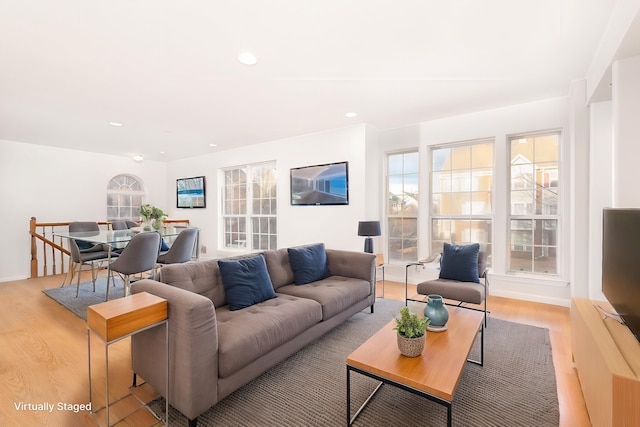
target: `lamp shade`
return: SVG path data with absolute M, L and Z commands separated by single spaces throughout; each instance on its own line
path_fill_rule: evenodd
M 380 236 L 381 232 L 380 221 L 360 221 L 358 225 L 358 236 Z

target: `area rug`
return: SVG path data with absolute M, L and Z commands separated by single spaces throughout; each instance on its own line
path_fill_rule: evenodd
M 59 287 L 48 289 L 41 291 L 68 309 L 76 315 L 86 320 L 87 306 L 105 302 L 107 278 L 98 278 L 96 282 L 96 288 L 94 293 L 93 289 L 93 285 L 91 281 L 81 282 L 78 297 L 76 297 L 76 283 Z M 122 281 L 115 277 L 115 286 L 113 286 L 113 281 L 110 281 L 109 300 L 120 298 L 124 297 L 124 289 Z
M 357 314 L 343 324 L 235 392 L 198 418 L 198 426 L 338 426 L 346 424 L 346 357 L 364 341 L 391 320 L 404 303 L 398 301 L 377 300 L 374 315 L 367 310 Z M 558 426 L 559 414 L 556 385 L 549 335 L 546 329 L 489 318 L 488 326 L 485 332 L 485 348 L 484 367 L 467 363 L 459 383 L 452 406 L 452 421 L 454 426 Z M 355 421 L 355 426 L 446 426 L 446 408 L 426 399 L 385 384 Z M 352 415 L 376 387 L 378 382 L 355 373 L 351 373 Z M 188 426 L 188 419 L 171 407 L 169 424 L 173 426 Z M 164 401 L 160 398 L 150 404 L 155 413 L 164 413 Z M 470 356 L 479 358 L 479 338 Z

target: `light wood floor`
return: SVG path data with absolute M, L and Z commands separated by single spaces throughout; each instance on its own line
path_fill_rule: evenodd
M 86 404 L 89 400 L 86 323 L 40 291 L 57 286 L 62 282 L 62 275 L 52 277 L 0 283 L 0 426 L 87 426 L 98 425 L 93 416 L 86 411 L 62 410 L 60 404 Z M 489 297 L 491 317 L 548 328 L 550 333 L 558 392 L 561 426 L 590 426 L 578 379 L 571 360 L 569 308 L 495 297 Z M 131 378 L 129 340 L 125 339 L 111 346 L 109 350 L 110 377 L 110 397 L 114 400 L 128 394 Z M 104 347 L 98 339 L 92 339 L 92 362 L 94 403 L 104 400 Z M 386 281 L 384 297 L 404 300 L 404 284 Z M 111 412 L 112 422 L 120 411 L 128 411 L 138 403 L 126 398 Z M 34 405 L 46 403 L 55 405 L 52 412 L 17 408 L 21 403 Z M 121 422 L 118 426 L 153 424 L 144 414 L 139 414 L 144 420 L 133 418 L 129 423 Z M 153 391 L 142 388 L 138 391 L 143 400 L 149 399 Z

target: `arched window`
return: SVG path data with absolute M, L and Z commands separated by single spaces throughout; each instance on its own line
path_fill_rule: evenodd
M 142 182 L 138 177 L 132 175 L 122 174 L 116 176 L 110 180 L 107 190 L 107 221 L 120 220 L 127 220 L 136 221 L 140 219 L 139 208 L 143 203 L 144 193 L 144 186 Z

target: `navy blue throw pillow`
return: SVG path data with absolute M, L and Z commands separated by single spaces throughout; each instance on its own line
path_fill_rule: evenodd
M 294 283 L 297 285 L 302 285 L 314 282 L 331 276 L 327 263 L 326 253 L 324 244 L 319 244 L 297 248 L 288 248 L 289 260 L 294 277 Z
M 443 253 L 441 258 L 441 262 L 439 278 L 444 279 L 455 280 L 465 282 L 472 282 L 479 283 L 478 263 L 479 249 L 479 243 L 458 246 L 453 244 L 444 243 Z
M 225 292 L 227 302 L 231 311 L 242 309 L 275 297 L 276 295 L 271 282 L 263 255 L 259 255 L 253 257 L 234 260 L 218 260 L 223 285 Z
M 168 251 L 170 248 L 164 240 L 162 237 L 161 242 L 160 252 L 161 251 Z

